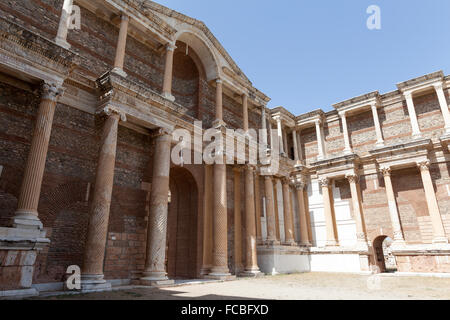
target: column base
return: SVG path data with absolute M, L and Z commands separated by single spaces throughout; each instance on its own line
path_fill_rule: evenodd
M 255 269 L 246 270 L 239 274 L 239 277 L 255 278 L 259 278 L 264 276 L 264 274 L 258 269 L 260 268 L 253 268 Z
M 326 246 L 329 247 L 335 247 L 339 246 L 339 241 L 335 240 L 327 240 L 326 242 Z
M 226 124 L 223 120 L 217 119 L 213 122 L 213 125 L 212 123 L 213 128 L 217 129 L 226 128 Z
M 115 73 L 123 77 L 127 77 L 127 73 L 121 68 L 116 67 L 112 69 L 111 72 Z
M 174 96 L 170 93 L 166 92 L 163 92 L 162 95 L 163 97 L 172 102 L 174 102 L 176 100 Z
M 55 43 L 60 46 L 64 48 L 69 50 L 71 47 L 71 45 L 64 39 L 59 38 L 55 38 Z
M 202 277 L 209 274 L 211 271 L 211 266 L 205 266 L 201 268 L 200 272 L 200 276 Z
M 111 291 L 112 287 L 110 283 L 105 281 L 104 279 L 104 275 L 100 275 L 81 275 L 81 288 L 80 292 L 85 293 L 96 292 Z
M 423 137 L 421 133 L 419 134 L 413 134 L 412 137 L 413 139 L 417 140 L 422 138 Z
M 24 229 L 43 230 L 43 225 L 38 216 L 37 212 L 27 211 L 17 210 L 19 211 L 16 211 L 15 215 L 12 219 L 12 226 L 15 228 Z
M 145 286 L 167 286 L 175 284 L 175 282 L 174 280 L 166 279 L 160 279 L 146 278 L 142 278 L 139 280 L 139 284 Z
M 235 275 L 231 275 L 230 273 L 226 274 L 214 273 L 210 273 L 203 278 L 213 280 L 227 281 L 234 280 L 237 278 Z
M 437 237 L 432 240 L 433 245 L 434 244 L 448 244 L 449 242 L 448 238 L 444 237 Z
M 283 243 L 282 244 L 282 245 L 287 246 L 297 246 L 297 243 L 293 240 L 289 240 L 291 241 L 287 241 Z
M 379 141 L 375 144 L 376 148 L 380 148 L 385 147 L 385 145 L 384 141 Z
M 276 246 L 280 245 L 280 241 L 276 240 L 266 240 L 265 243 L 265 245 L 272 246 Z

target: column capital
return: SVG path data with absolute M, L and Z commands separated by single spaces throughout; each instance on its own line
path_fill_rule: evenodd
M 121 21 L 129 21 L 130 19 L 128 15 L 124 13 L 123 13 L 120 15 Z
M 289 185 L 290 183 L 290 179 L 287 177 L 282 177 L 281 179 L 282 185 Z
M 323 123 L 322 119 L 318 119 L 314 120 L 315 125 L 318 126 L 322 125 L 322 121 Z
M 223 80 L 219 78 L 218 78 L 214 81 L 218 84 L 223 84 Z
M 345 178 L 351 183 L 357 183 L 359 180 L 359 176 L 357 174 L 353 173 L 349 173 L 345 175 Z
M 403 93 L 404 97 L 408 100 L 413 98 L 412 97 L 413 92 L 411 91 L 406 91 L 404 92 Z
M 324 177 L 319 179 L 319 185 L 323 188 L 329 187 L 330 185 L 330 179 L 328 177 Z
M 306 181 L 305 177 L 301 176 L 297 176 L 291 180 L 292 184 L 296 190 L 303 190 L 306 186 Z
M 41 86 L 41 98 L 44 100 L 49 100 L 55 102 L 56 102 L 60 95 L 61 96 L 64 92 L 64 90 L 61 85 L 57 84 L 44 82 Z
M 444 83 L 441 82 L 433 84 L 433 86 L 435 89 L 436 90 L 443 90 L 443 84 Z
M 103 108 L 96 112 L 97 114 L 101 114 L 105 115 L 109 117 L 110 116 L 116 115 L 120 117 L 120 119 L 122 122 L 126 122 L 127 121 L 127 117 L 125 112 L 119 110 L 111 106 L 107 106 Z
M 422 171 L 429 171 L 431 163 L 429 160 L 425 160 L 423 161 L 417 162 L 417 165 L 421 172 Z
M 171 136 L 173 131 L 167 128 L 164 128 L 160 127 L 153 132 L 151 136 L 154 138 L 157 138 L 167 136 Z
M 380 167 L 380 174 L 381 172 L 384 177 L 389 176 L 391 176 L 391 168 L 386 166 L 384 167 Z
M 178 48 L 174 45 L 176 44 L 171 43 L 167 43 L 166 46 L 166 51 L 175 51 L 175 49 Z
M 348 113 L 344 110 L 340 111 L 338 113 L 341 118 L 342 118 L 346 117 L 346 113 Z
M 232 172 L 238 173 L 242 173 L 244 169 L 244 166 L 242 165 L 236 165 L 234 166 L 233 166 L 232 170 L 234 171 Z

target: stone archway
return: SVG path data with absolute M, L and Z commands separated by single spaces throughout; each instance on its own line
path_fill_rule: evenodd
M 200 252 L 197 245 L 198 233 L 198 189 L 194 178 L 190 172 L 184 168 L 176 167 L 171 169 L 170 176 L 170 201 L 168 211 L 167 250 L 167 270 L 169 278 L 174 279 L 193 279 L 197 277 L 197 256 Z
M 392 239 L 387 236 L 383 235 L 376 238 L 373 243 L 374 257 L 375 266 L 377 266 L 380 273 L 384 273 L 396 271 L 396 266 L 395 259 L 391 252 L 389 248 L 392 243 Z

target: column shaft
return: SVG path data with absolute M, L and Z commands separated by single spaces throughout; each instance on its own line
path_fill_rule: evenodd
M 72 13 L 73 7 L 73 0 L 64 0 L 58 29 L 57 34 L 55 41 L 58 44 L 66 48 L 70 48 L 70 46 L 67 41 L 68 30 L 70 22 L 70 18 Z
M 324 147 L 324 143 L 322 134 L 321 121 L 320 122 L 319 120 L 315 122 L 316 132 L 318 147 L 318 160 L 323 160 L 325 157 Z
M 282 182 L 283 199 L 284 219 L 285 240 L 285 244 L 290 245 L 294 245 L 295 243 L 294 226 L 292 212 L 290 193 L 289 180 L 287 179 L 283 179 Z
M 294 151 L 294 160 L 298 163 L 300 159 L 299 156 L 299 150 L 297 140 L 297 131 L 295 130 L 293 130 L 292 135 L 293 139 Z
M 243 109 L 243 129 L 246 133 L 249 129 L 249 125 L 248 110 L 248 98 L 246 94 L 245 93 L 242 97 Z
M 43 227 L 38 217 L 38 207 L 45 167 L 49 143 L 52 127 L 57 99 L 60 94 L 60 89 L 52 85 L 44 84 L 42 88 L 42 95 L 34 128 L 33 135 L 24 173 L 21 189 L 19 197 L 17 210 L 13 219 L 13 224 L 15 227 L 28 228 L 33 228 L 42 229 Z
M 222 80 L 218 79 L 217 81 L 216 79 L 216 120 L 223 121 L 223 95 L 222 97 L 223 91 L 223 85 Z
M 263 133 L 262 140 L 262 142 L 265 147 L 268 143 L 268 140 L 267 135 L 268 137 L 267 126 L 266 111 L 266 107 L 263 105 L 261 108 L 261 120 Z
M 262 240 L 262 233 L 261 228 L 262 230 L 261 223 L 261 198 L 260 183 L 260 179 L 259 175 L 256 171 L 255 174 L 254 178 L 255 188 L 255 218 L 256 228 L 257 242 L 261 242 Z
M 116 53 L 114 65 L 114 69 L 120 72 L 121 70 L 123 73 L 125 55 L 127 38 L 128 30 L 129 19 L 127 15 L 122 15 L 121 18 L 121 22 L 118 41 L 116 51 Z
M 384 140 L 381 128 L 380 120 L 379 120 L 377 104 L 375 103 L 371 105 L 371 108 L 374 122 L 377 139 L 377 141 L 376 145 L 379 146 L 384 146 Z
M 326 246 L 338 246 L 339 244 L 337 228 L 334 211 L 334 202 L 332 198 L 332 194 L 330 191 L 330 181 L 326 178 L 320 180 L 320 184 L 321 184 L 324 203 L 324 208 L 326 224 L 327 237 Z
M 447 134 L 450 134 L 450 113 L 444 91 L 442 83 L 434 86 L 439 100 L 439 102 L 444 120 L 445 124 L 445 129 Z
M 308 246 L 311 244 L 309 240 L 308 231 L 308 226 L 307 213 L 305 209 L 305 204 L 304 193 L 303 191 L 305 186 L 304 182 L 300 182 L 295 185 L 297 194 L 297 201 L 299 213 L 300 231 L 300 244 L 304 246 Z
M 273 182 L 271 176 L 265 176 L 265 190 L 266 212 L 267 235 L 267 240 L 269 244 L 277 243 L 276 232 L 276 225 L 274 209 L 274 203 Z
M 401 227 L 400 218 L 398 210 L 394 192 L 391 179 L 391 169 L 387 167 L 380 169 L 384 177 L 385 186 L 389 209 L 390 216 L 393 229 L 394 241 L 401 243 L 405 242 L 403 232 Z
M 420 138 L 422 134 L 421 133 L 419 126 L 417 117 L 414 104 L 413 99 L 412 93 L 406 93 L 404 94 L 406 99 L 408 111 L 412 128 L 412 134 L 413 138 Z
M 227 221 L 227 201 L 226 178 L 226 164 L 215 164 L 214 165 L 214 202 L 213 209 L 214 207 L 213 220 L 213 266 L 211 270 L 210 276 L 217 277 L 229 276 L 230 274 L 228 267 Z
M 350 174 L 345 177 L 349 180 L 352 201 L 353 211 L 356 224 L 357 239 L 359 243 L 363 243 L 367 246 L 367 240 L 365 224 L 362 208 L 361 200 L 361 196 L 360 189 L 358 183 L 358 175 Z
M 277 121 L 277 131 L 279 142 L 279 150 L 280 154 L 285 154 L 284 145 L 284 141 L 283 137 L 282 126 L 281 119 L 279 118 L 275 121 Z
M 238 274 L 243 271 L 242 252 L 242 225 L 241 202 L 241 168 L 233 168 L 234 174 L 234 237 L 235 273 Z
M 257 249 L 256 236 L 255 213 L 254 190 L 254 172 L 252 167 L 247 167 L 245 171 L 245 218 L 246 248 L 246 259 L 245 272 L 253 274 L 255 273 L 259 273 L 259 270 L 257 260 Z
M 120 115 L 113 113 L 105 120 L 99 156 L 97 166 L 96 179 L 94 189 L 93 198 L 90 209 L 89 223 L 85 248 L 84 260 L 82 276 L 85 281 L 103 281 L 103 268 L 105 251 L 110 212 L 110 208 L 114 181 L 114 176 L 118 127 Z
M 276 233 L 276 237 L 277 241 L 281 241 L 280 227 L 279 214 L 278 195 L 278 178 L 274 177 L 273 182 L 273 191 L 274 207 L 275 221 Z
M 173 62 L 175 46 L 174 46 L 170 44 L 166 46 L 166 54 L 165 67 L 164 74 L 163 91 L 163 95 L 170 100 L 174 101 L 175 100 L 172 94 L 172 88 L 173 66 Z
M 352 151 L 349 134 L 347 123 L 346 115 L 345 112 L 341 112 L 340 115 L 342 123 L 342 126 L 344 138 L 345 147 L 344 152 L 346 154 L 351 154 L 352 152 Z
M 166 254 L 167 229 L 168 209 L 169 182 L 170 168 L 170 160 L 171 142 L 172 138 L 170 134 L 161 129 L 156 138 L 154 153 L 152 173 L 152 189 L 150 195 L 150 210 L 147 231 L 147 243 L 145 267 L 143 274 L 144 278 L 141 280 L 150 281 L 159 281 L 167 279 L 167 275 L 165 262 Z
M 430 161 L 425 161 L 418 164 L 418 168 L 419 167 L 425 192 L 429 214 L 430 215 L 433 228 L 433 243 L 448 243 L 448 239 L 446 235 L 439 208 L 436 197 L 436 195 L 433 184 L 429 169 L 430 165 Z
M 206 275 L 209 273 L 212 266 L 212 259 L 213 227 L 213 221 L 212 217 L 213 209 L 213 204 L 212 200 L 213 196 L 213 191 L 211 187 L 213 184 L 213 165 L 205 165 L 204 201 L 203 234 L 203 263 L 201 271 L 201 275 Z

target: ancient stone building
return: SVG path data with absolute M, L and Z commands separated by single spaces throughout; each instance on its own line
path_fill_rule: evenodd
M 14 0 L 0 2 L 0 295 L 25 295 L 47 290 L 63 290 L 69 267 L 80 266 L 83 291 L 107 290 L 113 285 L 129 283 L 160 285 L 179 278 L 190 279 L 203 277 L 225 279 L 235 276 L 256 276 L 260 273 L 322 271 L 359 272 L 372 270 L 376 265 L 382 273 L 385 269 L 386 237 L 393 240 L 388 252 L 399 272 L 450 272 L 450 158 L 448 146 L 450 139 L 450 114 L 448 109 L 450 78 L 438 72 L 398 84 L 398 90 L 384 94 L 374 92 L 336 104 L 331 112 L 316 111 L 296 116 L 283 108 L 267 109 L 270 99 L 254 87 L 226 51 L 203 23 L 150 1 L 138 0 L 75 0 L 75 8 L 71 0 Z M 171 159 L 171 149 L 177 142 L 172 133 L 182 128 L 194 135 L 197 121 L 202 121 L 203 129 L 216 128 L 221 134 L 227 129 L 259 129 L 259 144 L 272 156 L 280 154 L 279 170 L 270 173 L 263 164 L 175 164 Z M 206 144 L 193 141 L 195 157 Z M 74 28 L 79 17 L 80 28 Z

